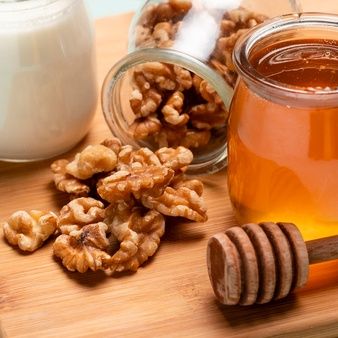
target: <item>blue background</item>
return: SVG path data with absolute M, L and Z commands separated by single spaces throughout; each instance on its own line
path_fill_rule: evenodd
M 144 0 L 85 0 L 86 3 L 90 12 L 95 19 L 101 17 L 113 15 L 125 12 L 137 10 L 144 2 Z

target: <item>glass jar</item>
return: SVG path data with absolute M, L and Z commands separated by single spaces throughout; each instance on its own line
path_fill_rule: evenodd
M 22 1 L 0 1 L 0 159 L 10 161 L 30 161 L 48 158 L 64 152 L 71 148 L 83 138 L 87 132 L 94 114 L 97 101 L 96 67 L 95 63 L 93 31 L 83 0 L 26 0 Z
M 219 170 L 225 166 L 227 157 L 226 128 L 228 110 L 237 76 L 231 56 L 235 42 L 244 32 L 271 16 L 290 12 L 297 7 L 292 6 L 293 1 L 280 1 L 276 4 L 270 1 L 212 0 L 166 0 L 164 1 L 147 1 L 132 22 L 129 38 L 129 54 L 111 69 L 104 82 L 102 94 L 102 107 L 107 122 L 113 134 L 118 137 L 125 143 L 137 147 L 146 146 L 154 150 L 166 146 L 174 147 L 182 145 L 191 149 L 194 153 L 194 161 L 190 169 L 190 174 L 208 174 Z
M 228 182 L 231 200 L 238 219 L 242 223 L 268 221 L 292 222 L 298 225 L 306 239 L 338 234 L 338 28 L 338 15 L 303 14 L 283 16 L 267 22 L 239 40 L 234 52 L 234 63 L 240 75 L 230 110 Z

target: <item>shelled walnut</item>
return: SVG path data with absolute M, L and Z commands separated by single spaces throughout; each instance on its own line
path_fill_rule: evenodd
M 111 229 L 112 233 L 120 243 L 119 249 L 111 258 L 109 268 L 110 272 L 119 272 L 128 270 L 135 271 L 150 257 L 154 255 L 158 248 L 160 243 L 160 239 L 163 235 L 165 230 L 165 221 L 164 216 L 155 210 L 151 210 L 141 207 L 131 207 L 124 202 L 110 206 L 107 210 L 107 217 L 111 219 Z
M 55 233 L 57 226 L 57 216 L 51 212 L 45 212 L 37 210 L 33 210 L 29 212 L 23 211 L 18 211 L 12 214 L 8 221 L 3 223 L 2 227 L 6 238 L 9 243 L 14 246 L 18 246 L 21 250 L 31 252 L 37 250 L 51 235 Z
M 204 187 L 202 182 L 196 179 L 189 180 L 178 176 L 171 184 L 172 187 L 177 190 L 182 187 L 187 188 L 193 191 L 199 195 L 200 196 L 202 196 L 203 195 Z
M 176 188 L 171 187 L 167 187 L 162 195 L 158 197 L 156 197 L 149 195 L 144 195 L 142 198 L 142 204 L 148 208 L 156 210 L 161 213 L 168 216 L 177 217 L 182 217 L 193 221 L 200 222 L 204 222 L 207 220 L 206 209 L 199 196 L 195 191 L 185 186 L 183 186 Z
M 189 71 L 177 65 L 153 61 L 144 63 L 135 67 L 132 73 L 132 93 L 130 99 L 130 106 L 136 118 L 128 130 L 136 140 L 145 140 L 160 147 L 171 147 L 184 146 L 191 149 L 199 149 L 207 146 L 215 134 L 219 135 L 218 130 L 222 129 L 224 135 L 228 117 L 228 113 L 221 98 L 213 87 L 206 81 Z M 205 11 L 214 22 L 219 22 L 219 35 L 215 42 L 211 38 L 214 48 L 205 62 L 217 73 L 222 76 L 230 87 L 234 87 L 237 78 L 237 74 L 232 59 L 232 54 L 235 44 L 239 38 L 251 28 L 265 20 L 265 16 L 248 10 L 242 7 L 224 12 L 221 19 L 214 17 L 216 9 L 205 4 L 188 0 L 169 0 L 163 3 L 147 5 L 136 27 L 136 48 L 152 47 L 177 49 L 175 42 L 181 38 L 181 34 L 187 27 L 191 30 L 194 17 Z
M 99 182 L 98 191 L 99 195 L 105 200 L 111 203 L 130 200 L 133 194 L 134 198 L 139 198 L 144 194 L 155 194 L 157 195 L 162 193 L 164 187 L 168 185 L 174 176 L 174 171 L 163 166 L 145 166 L 145 167 L 119 171 Z
M 54 254 L 61 259 L 64 266 L 71 271 L 78 271 L 83 273 L 90 269 L 94 271 L 107 269 L 109 264 L 110 256 L 106 251 L 109 245 L 109 242 L 106 236 L 106 232 L 109 228 L 105 223 L 101 222 L 99 223 L 87 225 L 79 230 L 70 231 L 69 234 L 63 234 L 58 237 L 53 245 Z
M 59 215 L 37 211 L 14 213 L 3 226 L 5 236 L 10 244 L 19 246 L 22 250 L 33 251 L 40 247 L 52 233 L 58 236 L 53 245 L 54 254 L 68 270 L 82 272 L 103 270 L 108 274 L 124 271 L 135 271 L 158 250 L 161 238 L 165 231 L 166 217 L 182 217 L 192 221 L 203 222 L 207 220 L 206 207 L 202 197 L 203 185 L 200 181 L 186 179 L 184 173 L 194 157 L 190 150 L 181 146 L 177 148 L 162 148 L 155 152 L 147 148 L 134 149 L 131 145 L 122 145 L 118 138 L 104 140 L 100 145 L 88 146 L 71 161 L 63 159 L 55 161 L 51 166 L 56 188 L 70 195 L 73 199 L 61 208 Z M 89 196 L 78 197 L 84 194 Z
M 62 208 L 59 215 L 57 225 L 62 234 L 68 234 L 74 230 L 80 230 L 83 226 L 103 221 L 104 217 L 104 204 L 101 202 L 92 198 L 79 198 L 73 200 Z
M 191 151 L 184 147 L 181 146 L 175 149 L 173 148 L 168 148 L 164 147 L 157 150 L 155 154 L 156 154 L 158 158 L 162 165 L 175 171 L 176 172 L 182 171 L 182 172 L 186 170 L 188 165 L 193 161 L 193 155 Z
M 88 196 L 90 191 L 90 187 L 86 184 L 82 182 L 78 179 L 68 174 L 66 168 L 69 162 L 68 160 L 62 159 L 56 161 L 51 165 L 51 169 L 54 174 L 54 182 L 57 189 L 61 191 L 72 195 L 77 197 Z
M 95 145 L 89 146 L 76 155 L 74 160 L 71 162 L 65 159 L 61 159 L 54 161 L 51 165 L 51 169 L 54 175 L 54 182 L 57 190 L 67 193 L 71 200 L 83 197 L 91 197 L 98 198 L 96 190 L 96 186 L 99 180 L 110 174 L 115 168 L 118 162 L 117 157 L 122 147 L 121 141 L 113 136 L 112 138 L 104 140 L 100 145 Z
M 141 148 L 135 151 L 131 146 L 126 146 L 121 149 L 119 154 L 118 163 L 118 170 L 129 170 L 132 168 L 140 168 L 150 166 L 160 166 L 161 164 L 159 159 L 150 149 L 146 148 Z
M 111 149 L 103 145 L 95 145 L 86 147 L 82 152 L 77 154 L 72 162 L 68 163 L 66 167 L 66 172 L 76 178 L 83 180 L 91 178 L 95 174 L 103 172 L 108 172 L 112 171 L 115 167 L 117 163 L 117 158 L 115 152 Z

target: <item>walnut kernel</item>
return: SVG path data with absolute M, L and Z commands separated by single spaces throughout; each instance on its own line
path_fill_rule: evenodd
M 135 208 L 131 209 L 127 206 L 123 204 L 115 207 L 114 214 L 111 225 L 112 232 L 116 238 L 120 241 L 120 248 L 112 257 L 110 261 L 110 270 L 113 272 L 118 271 L 118 272 L 131 270 L 132 271 L 136 271 L 149 257 L 153 256 L 159 247 L 160 239 L 163 236 L 165 228 L 165 224 L 164 217 L 156 211 L 152 210 L 147 210 L 143 208 Z
M 68 234 L 63 234 L 57 238 L 53 246 L 54 255 L 58 257 L 62 260 L 62 264 L 70 271 L 76 271 L 83 273 L 90 269 L 94 271 L 107 269 L 111 256 L 105 251 L 108 249 L 109 243 L 106 234 L 108 227 L 104 222 L 87 225 L 79 230 L 74 230 Z
M 156 154 L 162 164 L 167 167 L 170 168 L 175 171 L 184 170 L 193 160 L 193 156 L 192 152 L 188 149 L 184 147 L 181 146 L 175 149 L 171 148 L 162 148 L 157 151 L 156 150 Z
M 185 136 L 181 142 L 181 145 L 186 148 L 190 149 L 195 148 L 199 148 L 205 146 L 209 143 L 211 137 L 211 133 L 210 130 L 202 130 L 198 131 L 192 130 L 188 130 Z
M 179 187 L 177 190 L 171 187 L 167 187 L 162 195 L 158 197 L 148 196 L 150 195 L 144 195 L 141 200 L 143 205 L 148 208 L 155 210 L 165 215 L 175 217 L 182 217 L 194 221 L 201 222 L 205 222 L 207 219 L 206 208 L 203 200 L 195 191 L 190 189 L 186 187 Z
M 52 163 L 51 169 L 54 174 L 54 181 L 56 188 L 60 191 L 65 192 L 74 196 L 81 197 L 89 196 L 90 188 L 86 184 L 82 182 L 78 179 L 72 176 L 67 173 L 66 168 L 69 162 L 68 160 L 62 159 L 61 160 L 57 160 Z
M 104 218 L 104 204 L 101 202 L 92 198 L 79 198 L 73 200 L 61 209 L 58 221 L 58 227 L 63 234 L 68 234 L 74 230 L 80 230 L 84 226 L 90 224 L 101 222 Z
M 189 118 L 189 115 L 185 114 L 181 114 L 182 112 L 183 107 L 184 103 L 184 96 L 182 92 L 178 91 L 176 91 L 171 95 L 166 103 L 162 109 L 163 117 L 164 115 L 164 120 L 168 123 L 175 126 L 180 126 L 184 125 L 188 122 Z
M 110 203 L 114 203 L 122 201 L 129 201 L 132 195 L 136 198 L 140 198 L 145 193 L 151 193 L 157 195 L 161 194 L 166 186 L 168 186 L 174 175 L 174 171 L 163 166 L 158 167 L 156 166 L 149 166 L 149 167 L 133 168 L 119 171 L 110 176 L 102 179 L 98 187 L 98 192 L 101 197 Z
M 138 120 L 138 119 L 131 125 L 130 130 L 130 131 L 133 135 L 135 139 L 140 140 L 144 139 L 150 136 L 155 135 L 159 133 L 162 127 L 161 122 L 154 116 L 148 116 L 147 118 Z
M 53 234 L 54 234 L 57 227 L 57 216 L 51 212 L 46 212 L 35 210 L 29 212 L 23 211 L 18 211 L 12 214 L 8 221 L 3 223 L 3 228 L 4 234 L 9 243 L 14 246 L 18 246 L 22 250 L 32 252 L 36 250 Z
M 113 138 L 105 139 L 102 143 L 101 141 L 101 145 L 102 145 L 109 148 L 109 149 L 113 150 L 116 155 L 118 155 L 121 149 L 122 145 L 121 141 L 117 138 L 115 137 L 111 137 Z
M 83 151 L 75 156 L 75 159 L 66 166 L 67 173 L 77 178 L 85 180 L 86 179 L 91 178 L 94 174 L 104 172 L 109 172 L 113 170 L 116 166 L 117 162 L 117 158 L 115 152 L 109 148 L 103 145 L 95 145 L 86 147 Z

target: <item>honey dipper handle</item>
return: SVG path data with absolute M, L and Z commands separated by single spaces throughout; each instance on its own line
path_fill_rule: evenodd
M 309 260 L 310 264 L 313 264 L 331 260 L 338 259 L 338 236 L 333 236 L 331 237 L 323 238 L 310 241 L 306 242 L 307 251 L 308 251 Z

